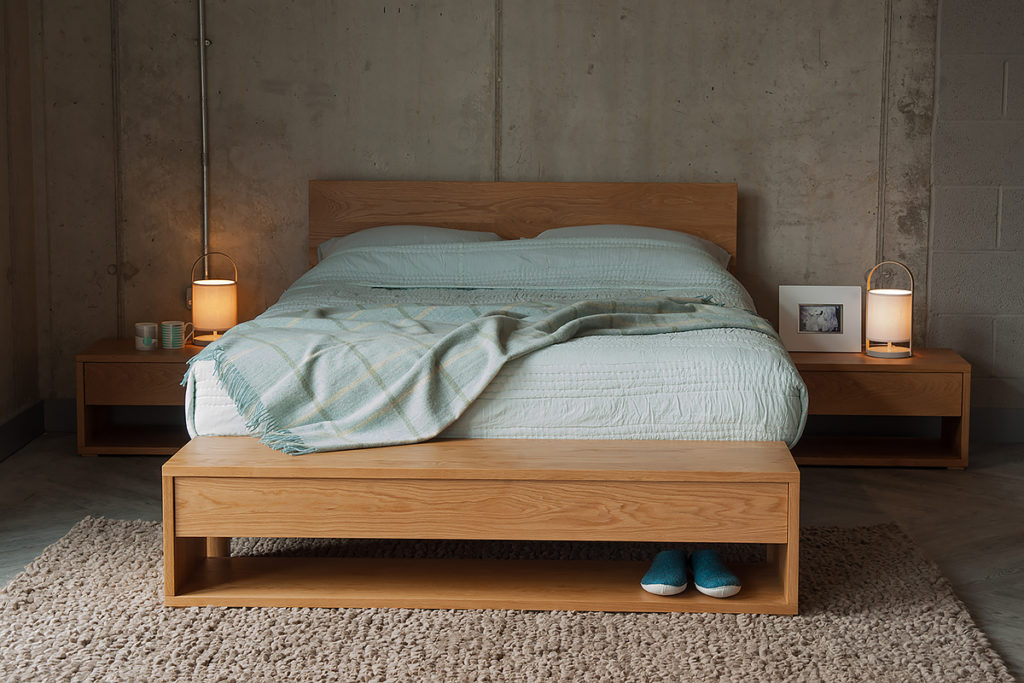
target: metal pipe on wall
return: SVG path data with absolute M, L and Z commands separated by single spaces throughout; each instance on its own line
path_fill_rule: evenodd
M 206 48 L 209 44 L 206 35 L 205 12 L 205 0 L 197 0 L 199 33 L 198 43 L 199 49 L 200 87 L 201 129 L 201 161 L 202 183 L 202 216 L 201 243 L 203 256 L 209 252 L 209 188 L 208 147 L 207 94 L 206 69 Z M 203 258 L 203 275 L 204 279 L 209 277 L 209 270 L 208 259 Z

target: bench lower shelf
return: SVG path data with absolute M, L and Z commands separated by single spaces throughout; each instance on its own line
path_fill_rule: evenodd
M 796 613 L 787 608 L 777 567 L 769 564 L 746 565 L 733 568 L 744 584 L 741 593 L 729 599 L 716 599 L 701 594 L 692 586 L 678 596 L 665 597 L 648 594 L 638 585 L 648 563 L 619 561 L 543 560 L 372 559 L 355 558 L 207 557 L 193 570 L 180 595 L 166 596 L 167 605 L 263 606 L 286 607 L 382 607 L 472 609 L 584 610 L 647 612 Z

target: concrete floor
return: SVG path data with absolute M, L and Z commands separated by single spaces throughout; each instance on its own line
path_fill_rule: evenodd
M 802 524 L 808 526 L 848 526 L 895 522 L 935 561 L 1018 678 L 1024 679 L 1024 500 L 1024 444 L 1020 445 L 973 446 L 970 469 L 963 471 L 853 468 L 804 468 L 802 472 Z M 0 464 L 0 585 L 12 578 L 47 545 L 55 541 L 86 515 L 155 520 L 160 518 L 160 456 L 84 458 L 76 455 L 74 435 L 52 434 L 41 437 Z

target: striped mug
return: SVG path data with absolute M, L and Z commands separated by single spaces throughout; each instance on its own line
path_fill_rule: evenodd
M 188 323 L 181 321 L 162 321 L 160 324 L 160 339 L 162 348 L 167 349 L 181 349 L 192 334 L 192 323 Z

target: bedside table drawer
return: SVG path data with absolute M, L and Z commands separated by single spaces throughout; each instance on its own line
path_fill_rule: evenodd
M 801 373 L 809 392 L 809 414 L 844 415 L 956 416 L 962 415 L 963 374 L 958 373 L 846 372 L 806 371 Z
M 182 363 L 84 363 L 84 391 L 85 403 L 93 405 L 184 405 L 184 387 L 180 386 L 185 368 Z

